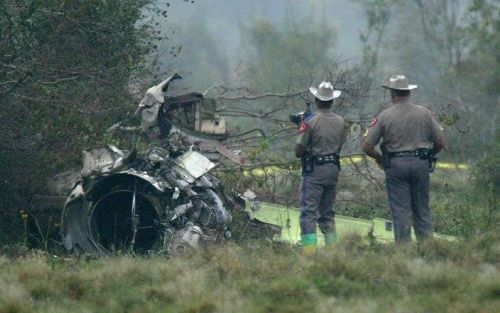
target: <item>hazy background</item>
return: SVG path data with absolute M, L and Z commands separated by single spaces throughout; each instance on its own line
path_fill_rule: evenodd
M 246 1 L 242 0 L 209 0 L 207 1 L 157 1 L 158 7 L 168 12 L 168 19 L 160 19 L 162 32 L 168 34 L 168 40 L 163 39 L 159 54 L 160 59 L 170 60 L 165 64 L 167 68 L 177 71 L 190 81 L 193 88 L 208 88 L 211 81 L 229 81 L 237 76 L 240 69 L 252 59 L 253 48 L 246 33 L 255 23 L 267 21 L 277 28 L 285 30 L 292 24 L 298 23 L 319 25 L 332 31 L 336 41 L 333 48 L 327 47 L 330 56 L 353 62 L 359 62 L 362 54 L 362 45 L 359 38 L 360 33 L 366 25 L 363 8 L 358 3 L 342 0 L 275 0 L 271 1 L 261 0 Z M 170 53 L 170 45 L 181 45 L 182 49 L 179 55 L 172 60 Z M 328 61 L 318 59 L 319 63 Z M 220 67 L 215 69 L 215 65 Z
M 325 0 L 304 1 L 300 0 L 247 1 L 237 0 L 206 1 L 156 1 L 156 8 L 164 12 L 157 21 L 161 34 L 155 59 L 160 62 L 153 67 L 158 79 L 166 73 L 179 72 L 185 79 L 178 88 L 202 91 L 219 84 L 252 87 L 255 93 L 292 91 L 333 78 L 331 74 L 343 70 L 354 71 L 349 75 L 355 79 L 349 89 L 356 85 L 364 91 L 343 101 L 357 102 L 355 115 L 363 119 L 370 118 L 386 105 L 389 99 L 379 87 L 389 76 L 398 73 L 406 75 L 412 83 L 420 86 L 413 94 L 413 100 L 434 110 L 450 135 L 450 149 L 464 160 L 467 149 L 472 151 L 478 140 L 464 141 L 460 137 L 467 133 L 469 138 L 495 138 L 498 103 L 498 55 L 497 50 L 498 4 L 492 1 L 448 0 L 413 1 Z M 490 126 L 470 131 L 484 122 Z M 347 89 L 341 84 L 335 87 Z

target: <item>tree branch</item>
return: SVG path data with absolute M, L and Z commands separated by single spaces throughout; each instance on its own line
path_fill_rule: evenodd
M 306 91 L 308 90 L 302 90 L 304 91 L 299 91 L 291 93 L 269 93 L 258 95 L 251 96 L 247 95 L 243 96 L 238 96 L 230 97 L 222 95 L 223 96 L 218 97 L 218 99 L 231 101 L 242 100 L 256 100 L 266 98 L 286 98 L 298 96 L 302 95 L 308 92 Z

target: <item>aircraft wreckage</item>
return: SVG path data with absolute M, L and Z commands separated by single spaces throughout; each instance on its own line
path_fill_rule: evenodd
M 141 127 L 126 127 L 119 123 L 112 126 L 109 130 L 138 131 L 149 140 L 149 148 L 140 153 L 135 149 L 124 151 L 112 145 L 83 152 L 83 168 L 79 171 L 58 174 L 51 184 L 52 196 L 36 199 L 32 205 L 40 210 L 63 207 L 62 214 L 56 208 L 56 215 L 61 215 L 59 226 L 63 245 L 70 253 L 103 256 L 119 253 L 144 254 L 176 254 L 211 243 L 220 243 L 232 238 L 276 238 L 296 244 L 300 237 L 298 211 L 269 203 L 250 202 L 249 207 L 260 207 L 250 213 L 246 209 L 247 199 L 233 191 L 225 188 L 224 183 L 210 173 L 223 156 L 242 165 L 248 164 L 244 158 L 232 152 L 225 144 L 230 136 L 226 131 L 224 119 L 215 114 L 215 100 L 198 93 L 191 93 L 178 96 L 166 96 L 169 84 L 180 77 L 176 74 L 159 84 L 148 89 L 136 112 L 141 118 Z M 365 220 L 336 215 L 337 229 L 341 236 L 353 233 L 382 242 L 393 242 L 392 222 L 383 219 Z M 43 231 L 39 225 L 44 224 L 43 214 L 30 212 L 33 217 L 36 230 L 42 237 L 50 233 L 49 229 Z M 63 199 L 64 205 L 47 199 Z M 440 238 L 456 240 L 452 237 L 436 234 Z
M 143 254 L 160 253 L 176 254 L 186 249 L 198 247 L 203 244 L 221 242 L 231 238 L 235 225 L 245 228 L 249 236 L 272 236 L 280 231 L 280 227 L 253 219 L 245 212 L 245 201 L 239 194 L 224 189 L 224 184 L 209 172 L 216 166 L 216 156 L 222 154 L 239 163 L 245 163 L 244 159 L 234 154 L 222 144 L 227 136 L 224 120 L 216 115 L 204 110 L 206 106 L 215 106 L 215 100 L 205 98 L 202 94 L 194 93 L 173 97 L 165 97 L 169 84 L 180 77 L 176 74 L 148 90 L 140 103 L 136 113 L 141 116 L 141 129 L 152 144 L 143 154 L 134 149 L 125 152 L 112 145 L 83 152 L 83 166 L 66 200 L 62 214 L 61 231 L 64 247 L 75 254 L 91 254 L 103 256 L 119 252 L 126 252 Z

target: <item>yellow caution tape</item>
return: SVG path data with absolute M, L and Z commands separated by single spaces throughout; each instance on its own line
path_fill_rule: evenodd
M 463 170 L 467 170 L 471 167 L 470 166 L 466 164 L 456 163 L 440 162 L 438 161 L 436 165 L 436 168 L 443 169 L 454 169 Z
M 461 163 L 442 162 L 438 161 L 436 165 L 436 168 L 443 169 L 452 169 L 463 170 L 467 170 L 470 168 L 469 165 Z M 341 164 L 345 164 L 347 165 L 350 163 L 358 163 L 364 160 L 365 158 L 361 156 L 356 156 L 348 157 L 350 156 L 346 157 L 341 158 Z
M 254 176 L 259 177 L 280 172 L 285 172 L 290 171 L 295 169 L 288 168 L 284 168 L 279 166 L 264 166 L 244 171 L 244 176 Z M 436 168 L 444 170 L 469 170 L 470 166 L 466 164 L 461 163 L 441 162 L 437 161 Z M 341 165 L 348 165 L 353 163 L 356 164 L 364 161 L 366 157 L 360 156 L 347 156 L 341 158 Z

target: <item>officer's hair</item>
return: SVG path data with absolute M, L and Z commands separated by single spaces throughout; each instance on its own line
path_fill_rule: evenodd
M 393 95 L 399 97 L 406 97 L 410 96 L 410 90 L 399 90 L 391 89 L 391 95 Z
M 332 106 L 333 102 L 333 100 L 325 101 L 319 100 L 321 99 L 316 98 L 316 103 L 318 107 L 325 108 L 330 108 Z

